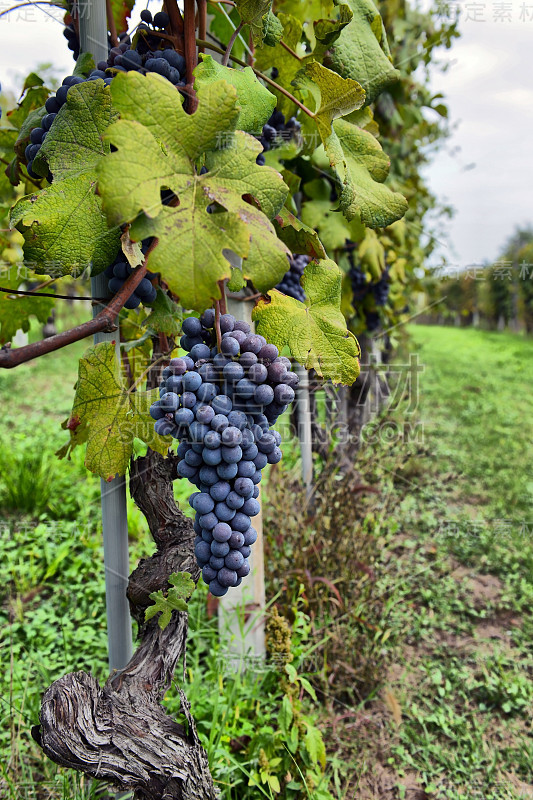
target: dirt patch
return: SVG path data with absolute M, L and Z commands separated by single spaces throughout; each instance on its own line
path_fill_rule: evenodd
M 497 603 L 501 596 L 503 585 L 499 578 L 493 575 L 487 574 L 475 574 L 471 568 L 465 567 L 459 567 L 454 569 L 451 575 L 457 582 L 461 583 L 465 596 L 468 596 L 473 602 L 474 607 L 478 610 Z

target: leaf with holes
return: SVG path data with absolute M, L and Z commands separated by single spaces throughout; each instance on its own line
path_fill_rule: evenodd
M 296 360 L 308 369 L 314 368 L 318 375 L 331 379 L 333 383 L 353 384 L 359 373 L 359 347 L 353 334 L 347 330 L 344 317 L 340 309 L 342 272 L 334 262 L 328 259 L 311 261 L 305 268 L 301 283 L 309 302 L 308 306 L 274 289 L 268 293 L 269 302 L 260 299 L 253 312 L 257 332 L 281 349 L 287 346 Z
M 45 159 L 54 176 L 53 184 L 39 192 L 23 198 L 16 203 L 11 213 L 11 224 L 17 226 L 25 238 L 24 251 L 26 260 L 32 262 L 34 271 L 55 276 L 68 274 L 79 275 L 89 266 L 94 275 L 102 271 L 113 261 L 120 245 L 120 232 L 118 228 L 110 229 L 102 209 L 102 202 L 96 191 L 96 163 L 110 148 L 102 139 L 102 134 L 115 117 L 112 107 L 108 88 L 100 81 L 91 81 L 72 87 L 68 93 L 66 103 L 59 112 L 38 157 L 43 164 Z
M 184 111 L 180 94 L 161 76 L 120 73 L 111 84 L 113 103 L 122 118 L 107 130 L 103 138 L 117 149 L 101 160 L 98 168 L 99 188 L 110 222 L 117 224 L 131 222 L 130 237 L 135 240 L 156 237 L 158 242 L 147 258 L 147 269 L 159 273 L 184 307 L 203 310 L 220 297 L 219 281 L 231 277 L 228 250 L 248 260 L 243 266 L 243 272 L 261 290 L 275 284 L 286 268 L 286 247 L 278 240 L 270 220 L 284 204 L 288 191 L 279 173 L 270 168 L 258 166 L 255 162 L 261 147 L 255 138 L 235 128 L 240 114 L 236 89 L 225 81 L 199 86 L 197 111 L 191 116 Z M 164 205 L 161 200 L 161 190 L 170 190 L 176 197 L 174 204 Z M 208 171 L 200 174 L 196 166 L 203 161 Z

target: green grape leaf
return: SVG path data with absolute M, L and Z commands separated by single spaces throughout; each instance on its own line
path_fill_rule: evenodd
M 302 204 L 301 218 L 304 223 L 317 231 L 324 246 L 328 252 L 343 247 L 347 239 L 356 240 L 364 236 L 364 228 L 357 217 L 349 223 L 342 213 L 333 209 L 330 197 L 331 191 L 330 183 L 326 179 L 318 178 L 304 185 L 304 193 L 309 199 Z
M 329 17 L 332 12 L 334 4 L 333 0 L 307 0 L 304 4 L 299 0 L 276 0 L 276 9 L 286 14 L 290 14 L 307 22 Z
M 270 221 L 284 204 L 288 191 L 279 173 L 270 168 L 257 166 L 255 160 L 262 147 L 255 138 L 235 129 L 239 113 L 236 88 L 224 81 L 199 86 L 197 111 L 189 116 L 182 107 L 182 99 L 171 84 L 160 76 L 121 72 L 113 81 L 111 88 L 114 106 L 122 117 L 107 130 L 103 138 L 117 149 L 102 160 L 98 166 L 99 190 L 110 221 L 116 224 L 131 222 L 130 236 L 134 241 L 153 236 L 159 241 L 146 260 L 149 271 L 159 272 L 184 307 L 202 311 L 220 297 L 219 281 L 230 277 L 231 272 L 226 250 L 248 259 L 245 272 L 260 290 L 276 284 L 270 281 L 280 274 L 284 249 Z M 162 188 L 171 190 L 180 202 L 176 205 L 162 205 L 160 197 Z M 199 175 L 196 166 L 201 155 L 208 172 Z M 243 197 L 255 199 L 261 210 Z
M 235 124 L 236 128 L 252 133 L 260 133 L 276 106 L 276 98 L 258 79 L 251 68 L 235 69 L 218 64 L 210 55 L 200 54 L 201 61 L 194 71 L 195 79 L 195 89 L 201 91 L 200 87 L 224 80 L 236 88 L 240 111 Z
M 364 104 L 365 92 L 357 81 L 350 79 L 345 79 L 315 61 L 310 61 L 296 76 L 294 82 L 299 88 L 307 90 L 315 100 L 315 112 L 314 116 L 318 131 L 323 141 L 332 133 L 332 121 L 358 109 Z
M 317 232 L 307 225 L 284 207 L 279 213 L 274 220 L 274 224 L 279 238 L 284 242 L 293 254 L 304 254 L 314 258 L 326 258 L 326 252 L 323 245 L 318 236 Z
M 158 398 L 158 390 L 129 392 L 125 386 L 116 356 L 114 342 L 103 342 L 90 347 L 80 361 L 74 401 L 68 427 L 74 432 L 79 424 L 87 424 L 87 447 L 85 463 L 88 469 L 106 480 L 110 480 L 116 475 L 125 474 L 133 449 L 134 438 L 139 438 L 155 451 L 165 455 L 171 442 L 170 437 L 162 437 L 155 433 L 153 421 L 149 414 L 150 405 Z
M 319 19 L 313 22 L 314 32 L 317 43 L 313 52 L 313 57 L 318 60 L 333 44 L 338 38 L 341 32 L 353 19 L 353 13 L 348 5 L 341 3 L 338 7 L 338 17 L 335 19 Z
M 28 333 L 30 326 L 30 317 L 36 317 L 39 322 L 45 323 L 50 315 L 54 306 L 55 300 L 50 297 L 44 297 L 16 295 L 10 295 L 4 292 L 0 292 L 0 341 L 2 345 L 12 340 L 18 329 Z M 0 281 L 2 288 L 16 289 L 28 279 L 20 275 L 19 267 L 15 264 L 11 265 L 4 263 L 2 267 Z
M 187 601 L 191 596 L 196 586 L 189 572 L 172 573 L 168 579 L 170 586 L 165 596 L 162 590 L 152 592 L 149 596 L 155 603 L 147 607 L 145 611 L 145 621 L 148 621 L 160 612 L 158 623 L 161 629 L 165 629 L 170 622 L 172 611 L 186 612 L 188 610 Z
M 261 45 L 264 37 L 267 32 L 267 26 L 264 19 L 272 9 L 272 0 L 236 0 L 236 6 L 242 22 L 249 25 L 252 35 L 254 45 Z
M 353 14 L 352 20 L 342 31 L 329 50 L 329 57 L 325 63 L 343 77 L 356 79 L 366 91 L 366 104 L 370 103 L 390 84 L 399 79 L 400 74 L 392 65 L 384 26 L 377 8 L 371 0 L 346 0 Z
M 274 13 L 270 10 L 262 17 L 263 25 L 262 36 L 263 44 L 269 47 L 274 47 L 279 43 L 283 36 L 283 25 Z
M 288 50 L 278 43 L 275 47 L 259 49 L 256 53 L 255 67 L 261 71 L 267 72 L 274 64 L 279 72 L 275 82 L 292 93 L 294 89 L 291 83 L 302 66 L 301 61 L 293 56 Z M 294 51 L 298 50 L 302 34 L 302 23 L 294 16 L 280 13 L 277 18 L 283 27 L 283 42 Z M 271 86 L 271 90 L 277 98 L 277 108 L 289 118 L 297 109 L 294 103 L 282 93 Z
M 113 261 L 120 245 L 120 230 L 116 228 L 110 230 L 103 212 L 101 200 L 96 193 L 95 163 L 110 149 L 102 140 L 102 134 L 115 116 L 112 110 L 109 91 L 102 81 L 92 81 L 72 87 L 38 156 L 41 162 L 46 159 L 54 176 L 53 184 L 39 192 L 22 198 L 14 206 L 11 216 L 11 224 L 17 226 L 25 240 L 24 250 L 25 258 L 33 263 L 35 272 L 57 275 L 78 275 L 89 266 L 95 275 L 102 271 Z
M 84 78 L 88 76 L 91 71 L 95 69 L 95 63 L 92 54 L 87 52 L 88 53 L 81 53 L 76 61 L 76 64 L 72 74 L 77 77 L 81 77 Z
M 401 194 L 393 191 L 383 183 L 388 175 L 389 161 L 377 140 L 367 131 L 342 119 L 338 119 L 333 122 L 333 133 L 324 140 L 326 154 L 342 188 L 340 196 L 340 206 L 347 219 L 352 220 L 358 215 L 363 224 L 371 228 L 385 227 L 404 216 L 407 209 L 407 202 Z
M 150 306 L 151 312 L 145 319 L 142 324 L 157 333 L 162 333 L 175 338 L 179 336 L 181 329 L 182 309 L 164 292 L 158 287 L 156 299 Z
M 347 329 L 344 317 L 340 309 L 342 272 L 334 262 L 328 259 L 311 261 L 305 268 L 301 283 L 309 300 L 308 306 L 273 289 L 269 294 L 269 302 L 261 299 L 254 309 L 252 317 L 256 323 L 256 331 L 281 349 L 286 346 L 296 360 L 308 369 L 314 368 L 319 376 L 331 379 L 333 383 L 353 384 L 359 373 L 359 347 L 355 338 Z

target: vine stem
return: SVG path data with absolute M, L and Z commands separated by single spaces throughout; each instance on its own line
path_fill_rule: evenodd
M 111 0 L 106 0 L 106 13 L 108 26 L 110 33 L 111 41 L 113 46 L 119 46 L 119 41 L 115 21 L 111 4 Z
M 288 52 L 295 58 L 299 61 L 302 61 L 302 58 L 293 50 L 282 40 L 280 40 L 279 44 Z
M 184 24 L 180 9 L 177 4 L 176 0 L 165 0 L 163 6 L 168 14 L 170 22 L 170 28 L 172 36 L 178 43 L 178 50 L 183 51 L 184 45 Z
M 227 66 L 231 53 L 232 48 L 234 43 L 236 39 L 243 27 L 243 23 L 242 20 L 234 31 L 230 39 L 223 57 L 222 62 L 222 66 Z
M 198 32 L 199 38 L 204 40 L 206 39 L 207 21 L 207 0 L 197 0 L 198 14 Z M 198 50 L 199 53 L 204 53 L 205 50 L 204 47 L 199 47 Z
M 215 301 L 215 329 L 217 341 L 217 348 L 220 353 L 221 351 L 221 341 L 222 335 L 221 337 L 220 318 L 221 314 L 220 309 L 220 301 Z
M 283 87 L 254 67 L 251 68 L 257 76 L 283 94 L 302 110 L 306 115 L 315 120 L 315 114 L 295 97 Z M 198 39 L 197 44 L 205 47 L 221 54 L 226 53 L 223 49 L 206 41 Z M 243 67 L 249 66 L 244 61 L 234 56 L 230 55 L 231 60 Z
M 196 37 L 195 10 L 195 0 L 184 0 L 184 53 L 186 64 L 186 80 L 189 93 L 188 111 L 192 114 L 196 110 L 198 102 L 193 86 L 193 71 L 197 64 Z
M 225 289 L 225 280 L 221 280 L 217 282 L 220 288 L 221 294 L 220 302 L 220 306 L 222 314 L 227 314 L 227 309 Z
M 43 340 L 14 349 L 5 347 L 0 350 L 0 368 L 12 368 L 35 358 L 56 350 L 99 332 L 111 332 L 117 329 L 115 319 L 127 300 L 140 283 L 147 271 L 146 261 L 150 252 L 158 244 L 155 238 L 146 253 L 144 262 L 132 272 L 119 291 L 99 314 L 90 320 L 69 330 Z

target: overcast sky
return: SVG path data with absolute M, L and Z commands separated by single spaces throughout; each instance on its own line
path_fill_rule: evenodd
M 456 130 L 427 172 L 432 189 L 457 209 L 453 221 L 448 225 L 450 246 L 439 250 L 450 264 L 463 266 L 497 258 L 505 241 L 517 224 L 533 223 L 533 150 L 532 146 L 533 100 L 533 71 L 529 57 L 533 44 L 533 4 L 519 0 L 511 2 L 476 2 L 469 0 L 458 4 L 462 10 L 460 26 L 463 35 L 443 57 L 450 64 L 447 73 L 434 75 L 433 87 L 445 95 Z M 484 20 L 469 20 L 475 6 Z
M 445 95 L 456 130 L 427 172 L 432 189 L 457 210 L 452 223 L 443 222 L 443 228 L 449 230 L 449 244 L 441 247 L 440 251 L 451 266 L 464 266 L 496 258 L 502 245 L 517 224 L 533 222 L 532 184 L 533 180 L 532 130 L 533 116 L 533 72 L 529 55 L 533 47 L 533 0 L 464 0 L 452 4 L 461 9 L 461 37 L 442 58 L 450 62 L 448 72 L 434 75 L 433 88 Z M 70 74 L 74 63 L 62 34 L 61 13 L 54 9 L 29 6 L 0 19 L 0 74 L 3 87 L 14 91 L 20 88 L 22 73 L 44 62 L 54 62 L 61 77 Z M 471 19 L 475 12 L 481 18 L 478 22 Z M 9 7 L 5 0 L 0 5 L 0 10 Z

